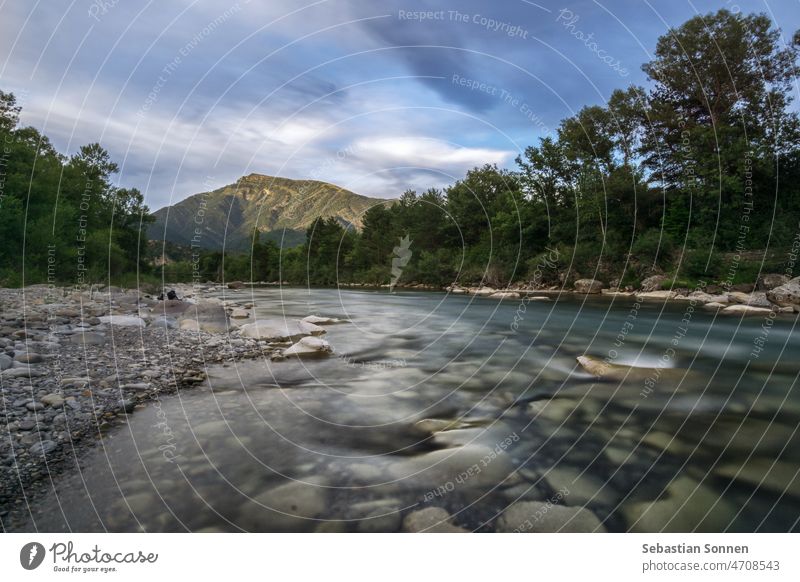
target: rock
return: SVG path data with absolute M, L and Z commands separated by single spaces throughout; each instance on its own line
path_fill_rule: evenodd
M 667 290 L 662 290 L 660 291 L 655 291 L 640 293 L 636 294 L 637 299 L 642 300 L 642 299 L 659 300 L 665 300 L 674 299 L 677 295 L 677 291 Z
M 727 479 L 735 480 L 751 486 L 769 490 L 781 495 L 788 494 L 800 499 L 800 476 L 795 465 L 782 461 L 760 458 L 751 458 L 743 463 L 730 463 L 719 466 L 714 470 L 715 474 Z
M 26 364 L 37 364 L 43 362 L 44 358 L 40 354 L 32 353 L 23 353 L 25 354 L 20 354 L 15 357 L 15 360 L 21 363 Z
M 759 278 L 758 289 L 762 291 L 769 291 L 785 284 L 789 282 L 789 277 L 783 274 L 764 274 Z
M 310 335 L 313 328 L 323 329 L 309 323 L 305 323 L 302 328 L 299 322 L 290 320 L 270 319 L 257 320 L 253 323 L 244 325 L 240 328 L 240 332 L 243 337 L 260 339 L 271 341 L 284 341 L 288 340 L 295 341 L 305 336 Z
M 136 316 L 114 315 L 99 317 L 98 319 L 103 323 L 107 323 L 111 325 L 129 327 L 145 327 L 146 325 L 144 320 L 140 317 Z
M 11 357 L 5 354 L 0 354 L 0 371 L 8 369 L 12 367 L 13 361 Z
M 315 324 L 301 320 L 297 322 L 299 329 L 311 335 L 317 336 L 322 335 L 326 333 L 325 329 Z
M 225 309 L 222 305 L 211 303 L 201 303 L 192 305 L 179 318 L 181 329 L 191 329 L 183 327 L 184 321 L 191 321 L 195 322 L 197 330 L 209 333 L 226 333 L 229 328 L 229 321 L 227 313 Z
M 727 304 L 729 301 L 727 294 L 714 295 L 700 291 L 695 291 L 686 296 L 689 300 L 704 304 L 711 303 Z
M 546 480 L 552 490 L 568 492 L 564 494 L 564 503 L 570 506 L 583 506 L 591 503 L 612 506 L 616 505 L 616 497 L 613 492 L 611 485 L 593 476 L 587 471 L 583 471 L 564 465 L 557 465 L 546 473 Z
M 33 369 L 26 367 L 21 367 L 17 368 L 11 368 L 0 372 L 3 378 L 16 378 L 39 377 L 48 375 L 48 371 Z
M 360 482 L 365 483 L 373 482 L 382 476 L 382 472 L 380 468 L 374 465 L 366 463 L 356 463 L 348 466 L 348 471 L 354 479 Z
M 771 302 L 782 307 L 793 307 L 796 311 L 800 310 L 800 277 L 796 277 L 785 283 L 766 292 L 767 299 Z
M 230 289 L 241 289 L 245 286 L 243 282 L 241 281 L 235 281 L 228 283 L 227 287 Z
M 177 329 L 179 326 L 177 319 L 167 316 L 160 316 L 152 321 L 152 326 L 167 329 Z
M 63 406 L 65 402 L 64 398 L 60 395 L 55 393 L 51 393 L 41 398 L 41 402 L 54 408 L 59 408 Z
M 470 293 L 474 295 L 481 296 L 488 296 L 492 295 L 498 291 L 491 287 L 485 287 L 487 286 L 479 288 L 470 288 Z
M 43 456 L 53 451 L 57 448 L 57 444 L 53 441 L 49 440 L 43 440 L 32 445 L 29 449 L 29 454 L 36 456 Z
M 727 307 L 727 305 L 722 303 L 716 302 L 711 302 L 703 305 L 703 308 L 711 310 L 716 310 L 723 309 Z
M 509 506 L 497 520 L 496 531 L 503 533 L 568 533 L 605 532 L 606 530 L 594 513 L 582 507 L 567 507 L 546 502 L 532 501 L 519 501 Z
M 604 286 L 604 283 L 598 280 L 592 279 L 580 279 L 575 281 L 574 286 L 575 293 L 586 294 L 600 294 Z
M 663 381 L 669 379 L 680 381 L 691 377 L 691 372 L 678 368 L 654 368 L 630 366 L 611 363 L 597 357 L 589 355 L 576 357 L 578 362 L 584 370 L 601 379 L 615 381 L 644 381 L 650 378 L 658 378 Z
M 310 315 L 303 318 L 302 321 L 312 324 L 320 326 L 321 325 L 327 325 L 341 323 L 346 322 L 346 320 L 341 320 L 337 318 L 333 318 L 314 315 Z
M 770 308 L 772 305 L 767 298 L 765 292 L 755 292 L 751 293 L 735 292 L 731 292 L 727 294 L 729 303 L 736 304 L 751 305 L 749 306 Z
M 46 407 L 43 403 L 39 402 L 28 402 L 25 406 L 28 410 L 33 411 L 38 411 L 42 410 Z
M 489 296 L 495 299 L 520 299 L 520 294 L 516 292 L 503 291 L 499 291 Z
M 644 279 L 641 283 L 641 292 L 648 292 L 657 291 L 662 289 L 662 285 L 668 278 L 664 275 L 657 274 L 659 275 L 653 275 Z
M 404 532 L 415 533 L 467 533 L 467 530 L 451 524 L 450 522 L 452 518 L 445 509 L 437 507 L 430 507 L 423 509 L 414 511 L 405 517 L 402 528 Z
M 629 531 L 644 533 L 671 532 L 698 532 L 717 533 L 727 530 L 739 510 L 737 506 L 706 486 L 686 476 L 680 476 L 667 486 L 666 496 L 654 501 L 635 502 L 622 506 L 622 512 L 628 524 Z
M 86 345 L 100 345 L 106 342 L 106 337 L 101 334 L 90 332 L 80 332 L 71 336 L 69 340 L 71 344 Z
M 180 322 L 180 329 L 188 331 L 199 332 L 200 330 L 200 325 L 197 321 L 189 319 L 185 319 Z
M 268 531 L 293 531 L 312 528 L 316 525 L 314 521 L 309 521 L 319 516 L 326 510 L 328 497 L 326 487 L 327 481 L 321 477 L 312 477 L 305 480 L 306 482 L 295 481 L 284 484 L 271 489 L 254 497 L 254 501 L 270 510 L 268 517 L 262 521 L 256 521 L 259 512 L 254 510 L 252 503 L 246 504 L 241 523 L 251 530 Z
M 250 316 L 249 311 L 241 308 L 234 308 L 231 313 L 230 317 L 233 319 L 248 319 Z
M 772 309 L 761 307 L 755 307 L 748 305 L 732 305 L 725 307 L 722 311 L 722 313 L 736 315 L 764 315 L 770 313 Z
M 331 354 L 333 350 L 328 342 L 317 337 L 303 337 L 296 343 L 282 352 L 284 356 L 296 356 L 300 357 L 317 356 L 325 356 Z

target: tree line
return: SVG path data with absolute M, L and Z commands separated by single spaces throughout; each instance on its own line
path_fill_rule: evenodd
M 653 59 L 643 65 L 649 87 L 631 86 L 614 90 L 605 104 L 584 107 L 518 156 L 515 169 L 479 166 L 445 190 L 407 191 L 394 204 L 376 205 L 365 213 L 361 231 L 330 217 L 320 217 L 307 229 L 305 244 L 284 250 L 255 233 L 248 253 L 204 252 L 150 271 L 168 281 L 199 279 L 223 280 L 286 281 L 293 284 L 390 283 L 401 240 L 408 241 L 400 282 L 442 285 L 454 282 L 500 286 L 536 277 L 536 284 L 558 284 L 581 278 L 596 278 L 623 286 L 635 285 L 651 274 L 664 273 L 680 286 L 698 281 L 753 282 L 759 270 L 778 271 L 800 228 L 800 120 L 792 105 L 792 87 L 797 78 L 798 34 L 788 46 L 765 14 L 742 15 L 723 10 L 693 18 L 658 38 Z M 0 224 L 3 239 L 14 243 L 0 254 L 0 279 L 15 280 L 22 243 L 27 249 L 26 265 L 40 275 L 46 264 L 41 251 L 56 232 L 62 241 L 58 265 L 74 264 L 74 230 L 87 182 L 91 182 L 89 237 L 93 242 L 90 264 L 101 277 L 107 270 L 149 272 L 143 264 L 141 228 L 148 215 L 138 191 L 113 188 L 108 179 L 117 169 L 96 143 L 67 160 L 53 151 L 46 139 L 30 128 L 15 129 L 13 100 L 3 93 L 3 135 L 12 135 L 17 187 L 6 185 Z

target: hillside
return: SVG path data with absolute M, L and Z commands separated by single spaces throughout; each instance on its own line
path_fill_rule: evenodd
M 294 246 L 304 240 L 304 230 L 318 217 L 336 217 L 343 226 L 361 227 L 364 212 L 374 205 L 386 203 L 385 200 L 362 196 L 325 182 L 296 180 L 257 174 L 250 174 L 231 184 L 211 192 L 196 194 L 172 206 L 163 208 L 154 213 L 156 220 L 148 229 L 148 237 L 152 240 L 164 240 L 183 245 L 193 245 L 208 249 L 240 249 L 248 247 L 254 228 L 263 233 L 262 238 L 283 242 L 283 246 Z

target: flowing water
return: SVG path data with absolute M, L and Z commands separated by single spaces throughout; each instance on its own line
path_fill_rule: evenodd
M 297 318 L 316 313 L 352 321 L 328 326 L 326 338 L 336 351 L 328 359 L 242 362 L 209 368 L 208 384 L 153 403 L 136 413 L 81 461 L 81 470 L 55 480 L 53 493 L 37 504 L 35 526 L 43 530 L 182 531 L 399 531 L 408 513 L 431 506 L 446 508 L 455 524 L 470 530 L 493 531 L 503 510 L 518 500 L 588 508 L 609 531 L 797 531 L 800 512 L 800 398 L 797 385 L 800 339 L 793 318 L 723 316 L 688 303 L 638 303 L 630 297 L 567 297 L 547 302 L 503 301 L 438 293 L 340 290 L 268 289 L 246 294 L 261 313 Z M 616 364 L 642 367 L 623 379 L 599 381 L 576 364 L 576 358 L 587 353 Z

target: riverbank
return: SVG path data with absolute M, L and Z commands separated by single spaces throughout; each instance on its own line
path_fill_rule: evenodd
M 0 522 L 5 530 L 26 517 L 29 500 L 48 489 L 53 478 L 76 461 L 87 449 L 101 442 L 113 427 L 126 424 L 128 415 L 150 402 L 158 405 L 160 397 L 190 388 L 204 381 L 208 365 L 228 366 L 242 360 L 264 357 L 279 359 L 292 344 L 289 338 L 253 335 L 242 330 L 254 320 L 253 305 L 244 297 L 225 300 L 212 296 L 221 290 L 215 286 L 176 286 L 181 301 L 161 301 L 148 294 L 116 288 L 77 290 L 39 285 L 20 289 L 0 289 L 0 385 L 3 403 L 0 409 Z

